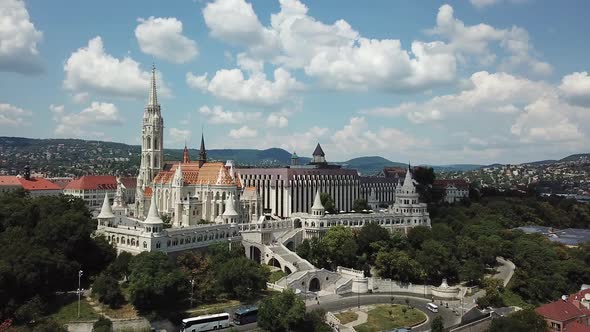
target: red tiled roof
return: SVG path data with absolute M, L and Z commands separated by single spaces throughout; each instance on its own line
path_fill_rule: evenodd
M 117 185 L 115 176 L 107 175 L 99 176 L 93 175 L 88 176 L 83 176 L 80 178 L 70 182 L 64 189 L 79 190 L 85 190 L 108 189 L 116 189 Z
M 450 185 L 453 185 L 459 189 L 459 188 L 464 189 L 468 189 L 469 185 L 467 181 L 462 179 L 440 179 L 438 180 L 434 180 L 433 185 L 433 187 L 441 187 L 445 188 Z
M 126 188 L 135 188 L 137 185 L 137 178 L 135 177 L 123 177 L 122 176 L 121 181 Z
M 150 187 L 145 187 L 144 190 L 144 197 L 151 197 L 152 195 L 152 188 Z
M 566 325 L 563 331 L 566 332 L 590 332 L 590 326 L 584 325 L 580 323 L 576 322 L 573 322 Z
M 15 176 L 0 176 L 0 186 L 21 186 L 21 184 L 17 177 Z
M 38 190 L 63 190 L 59 186 L 48 180 L 44 178 L 30 178 L 30 180 L 26 180 L 25 178 L 18 178 L 19 181 L 22 186 L 25 190 L 33 191 Z
M 568 321 L 574 319 L 578 317 L 584 316 L 584 313 L 572 303 L 561 299 L 556 301 L 543 305 L 535 309 L 538 314 L 546 318 L 562 322 Z
M 58 186 L 63 189 L 64 188 L 72 181 L 75 180 L 72 178 L 55 178 L 51 179 L 47 179 Z

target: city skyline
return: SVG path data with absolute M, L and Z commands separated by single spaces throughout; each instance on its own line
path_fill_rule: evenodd
M 159 100 L 165 120 L 164 144 L 166 148 L 197 147 L 203 127 L 209 148 L 283 148 L 306 156 L 319 141 L 328 153 L 328 160 L 338 161 L 360 156 L 379 155 L 394 161 L 410 160 L 430 164 L 516 162 L 565 157 L 569 154 L 586 152 L 589 131 L 590 81 L 583 55 L 589 53 L 582 34 L 590 25 L 580 14 L 588 3 L 561 5 L 532 1 L 515 1 L 409 2 L 375 2 L 371 8 L 358 3 L 328 1 L 320 3 L 290 0 L 270 2 L 236 0 L 186 1 L 166 6 L 159 1 L 91 4 L 6 0 L 0 15 L 10 23 L 0 29 L 0 86 L 0 128 L 4 135 L 41 138 L 58 137 L 109 140 L 139 145 L 138 131 L 147 97 L 152 63 L 157 66 Z

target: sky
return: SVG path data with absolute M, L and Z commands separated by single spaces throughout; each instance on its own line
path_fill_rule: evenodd
M 0 0 L 0 136 L 97 139 L 134 144 L 140 143 L 142 114 L 147 100 L 152 64 L 156 67 L 159 100 L 165 124 L 164 145 L 169 148 L 198 147 L 202 131 L 208 148 L 282 148 L 308 157 L 320 141 L 329 161 L 343 161 L 354 157 L 379 155 L 394 161 L 433 164 L 478 163 L 512 163 L 561 158 L 573 153 L 589 152 L 590 130 L 589 19 L 590 1 L 494 0 L 421 1 L 409 0 L 315 0 L 174 0 L 79 1 L 53 0 Z

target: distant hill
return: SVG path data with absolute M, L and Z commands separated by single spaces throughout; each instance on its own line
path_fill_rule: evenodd
M 335 164 L 338 164 L 345 168 L 356 169 L 363 175 L 375 175 L 385 167 L 405 167 L 408 165 L 398 162 L 394 162 L 379 156 L 370 156 L 368 157 L 362 157 L 354 158 L 344 162 L 335 162 Z
M 207 153 L 209 160 L 219 160 L 221 161 L 232 160 L 237 164 L 243 166 L 262 166 L 285 165 L 289 165 L 290 163 L 291 153 L 279 148 L 264 149 L 266 150 L 250 149 L 208 149 Z M 165 149 L 166 156 L 170 156 L 169 160 L 178 160 L 182 159 L 183 149 Z M 193 160 L 198 158 L 199 150 L 195 149 L 189 149 L 189 154 Z M 312 158 L 299 157 L 300 163 L 308 163 Z
M 452 164 L 450 165 L 449 165 L 432 166 L 434 170 L 438 172 L 445 171 L 468 171 L 485 167 L 484 165 L 474 164 Z
M 581 154 L 573 154 L 558 161 L 562 162 L 566 162 L 585 161 L 590 161 L 590 153 L 585 153 Z

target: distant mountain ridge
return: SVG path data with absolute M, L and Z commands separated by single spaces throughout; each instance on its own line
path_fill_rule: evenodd
M 126 158 L 129 167 L 136 167 L 139 160 L 140 146 L 114 142 L 74 139 L 36 139 L 17 137 L 0 137 L 0 152 L 8 165 L 0 165 L 12 170 L 22 166 L 22 156 L 31 156 L 36 154 L 52 153 L 56 156 L 68 151 L 74 151 L 68 156 L 61 156 L 62 159 L 47 156 L 47 162 L 65 163 L 82 167 L 87 160 L 115 158 Z M 263 150 L 253 149 L 207 149 L 209 159 L 222 161 L 233 160 L 240 166 L 263 167 L 284 166 L 289 165 L 291 160 L 291 153 L 281 148 L 271 148 Z M 363 156 L 344 161 L 330 163 L 341 165 L 345 168 L 356 169 L 363 175 L 375 175 L 385 167 L 407 167 L 407 163 L 392 161 L 379 156 Z M 473 164 L 453 164 L 449 165 L 426 165 L 433 167 L 437 171 L 467 171 L 484 167 L 497 166 L 502 164 L 485 165 Z M 536 161 L 522 164 L 542 165 L 558 162 L 590 161 L 590 153 L 571 155 L 559 160 L 550 160 Z M 181 160 L 183 149 L 164 149 L 165 160 Z M 8 150 L 21 155 L 20 163 L 7 156 Z M 198 149 L 188 149 L 192 160 L 198 157 Z M 299 164 L 307 164 L 312 158 L 299 156 Z M 61 153 L 56 147 L 62 147 Z

